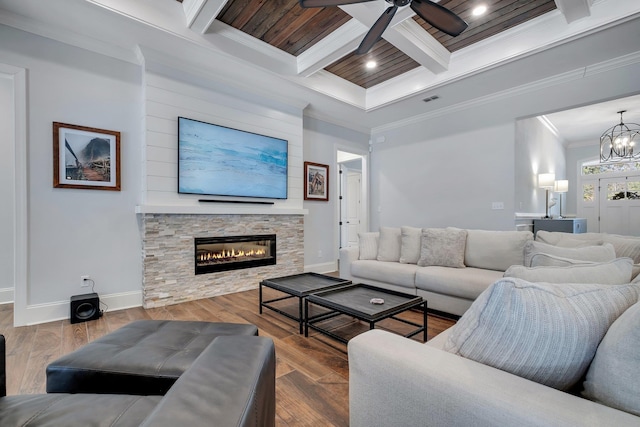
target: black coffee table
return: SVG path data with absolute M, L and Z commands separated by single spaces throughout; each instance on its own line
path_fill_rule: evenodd
M 352 284 L 335 289 L 319 292 L 308 296 L 305 300 L 305 313 L 309 313 L 309 304 L 315 304 L 331 310 L 331 311 L 313 316 L 307 317 L 305 324 L 305 336 L 308 337 L 308 330 L 311 328 L 346 344 L 349 341 L 315 324 L 339 315 L 347 315 L 369 323 L 369 329 L 374 329 L 376 322 L 390 318 L 418 328 L 404 336 L 408 338 L 423 332 L 423 341 L 427 342 L 427 301 L 419 296 L 398 292 L 364 284 Z M 409 309 L 423 307 L 423 325 L 421 325 L 395 316 Z M 373 304 L 369 301 L 373 298 L 380 298 L 384 300 L 383 304 Z
M 303 334 L 303 325 L 306 317 L 303 313 L 303 299 L 309 295 L 316 292 L 337 288 L 351 284 L 352 281 L 320 274 L 310 272 L 299 274 L 269 279 L 266 279 L 260 282 L 259 293 L 259 312 L 261 315 L 264 307 L 270 309 L 289 318 L 299 322 L 299 333 Z M 298 315 L 297 317 L 278 308 L 271 305 L 271 303 L 288 299 L 298 297 Z M 277 290 L 286 294 L 286 296 L 263 301 L 263 286 Z

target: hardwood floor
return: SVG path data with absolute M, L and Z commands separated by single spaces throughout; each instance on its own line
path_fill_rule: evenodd
M 9 395 L 45 393 L 45 367 L 52 361 L 132 321 L 140 319 L 165 319 L 247 323 L 258 325 L 260 335 L 270 337 L 275 341 L 277 360 L 277 426 L 348 426 L 348 361 L 345 345 L 310 330 L 309 339 L 299 334 L 297 323 L 270 310 L 264 310 L 262 315 L 258 314 L 258 290 L 244 292 L 146 310 L 140 307 L 106 313 L 98 320 L 73 325 L 67 320 L 17 328 L 13 328 L 13 305 L 0 305 L 0 331 L 7 339 L 7 390 Z M 341 316 L 327 321 L 331 329 L 337 328 L 347 336 L 353 336 L 369 327 L 348 317 Z M 454 321 L 429 315 L 428 324 L 428 335 L 429 339 L 453 325 Z M 381 327 L 402 331 L 404 324 L 388 320 L 381 323 Z M 422 314 L 418 312 L 407 312 L 405 318 L 421 323 Z M 280 295 L 276 291 L 265 289 L 265 299 Z

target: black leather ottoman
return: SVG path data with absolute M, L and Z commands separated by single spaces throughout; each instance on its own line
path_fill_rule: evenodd
M 243 335 L 259 335 L 256 325 L 186 321 L 167 321 L 143 320 L 131 323 L 49 364 L 46 370 L 48 393 L 86 393 L 144 395 L 163 395 L 211 342 L 218 336 Z

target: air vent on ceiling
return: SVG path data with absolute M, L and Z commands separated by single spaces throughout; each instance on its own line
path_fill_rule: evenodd
M 439 99 L 439 96 L 437 95 L 433 95 L 435 96 L 428 97 L 422 100 L 425 102 L 429 102 Z

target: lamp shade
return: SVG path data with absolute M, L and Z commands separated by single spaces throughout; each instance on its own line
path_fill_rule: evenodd
M 560 193 L 564 193 L 568 192 L 568 180 L 556 180 L 554 184 L 554 192 Z
M 555 174 L 553 173 L 545 173 L 541 174 L 538 174 L 538 187 L 541 188 L 548 189 L 552 189 L 554 188 L 555 180 Z

